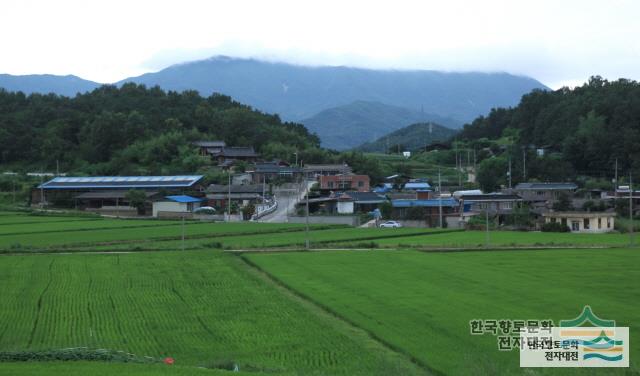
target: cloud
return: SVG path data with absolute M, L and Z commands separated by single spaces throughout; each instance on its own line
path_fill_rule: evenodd
M 610 79 L 621 77 L 640 78 L 640 39 L 640 25 L 635 19 L 640 12 L 640 2 L 628 0 L 597 1 L 593 0 L 539 1 L 512 1 L 500 0 L 444 2 L 440 1 L 345 1 L 329 0 L 311 3 L 291 0 L 265 1 L 240 0 L 232 2 L 148 0 L 130 1 L 121 0 L 97 1 L 64 0 L 58 1 L 3 1 L 3 11 L 0 15 L 0 33 L 11 36 L 0 41 L 3 57 L 0 61 L 0 71 L 17 74 L 34 73 L 74 74 L 102 82 L 113 82 L 126 77 L 160 69 L 173 64 L 220 54 L 310 65 L 346 65 L 371 68 L 428 69 L 455 71 L 503 71 L 531 76 L 552 87 L 568 82 L 584 81 L 591 75 L 598 74 Z

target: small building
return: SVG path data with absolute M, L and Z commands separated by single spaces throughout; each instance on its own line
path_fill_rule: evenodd
M 303 172 L 307 178 L 317 179 L 320 176 L 333 175 L 337 175 L 352 174 L 352 168 L 346 164 L 308 164 L 303 167 Z
M 200 155 L 205 156 L 211 156 L 215 155 L 219 153 L 226 147 L 226 143 L 223 141 L 197 141 L 192 143 L 199 148 Z
M 260 155 L 251 147 L 233 147 L 225 146 L 219 150 L 210 154 L 209 154 L 213 160 L 216 160 L 220 166 L 227 167 L 231 166 L 235 162 L 239 161 L 243 161 L 249 163 L 255 163 Z
M 526 202 L 552 202 L 557 200 L 561 194 L 566 194 L 570 199 L 578 188 L 576 184 L 572 183 L 567 183 L 527 182 L 517 184 L 509 193 L 515 194 L 521 197 Z
M 345 191 L 334 193 L 327 197 L 321 197 L 309 199 L 310 213 L 316 213 L 321 212 L 327 214 L 342 214 L 365 213 L 370 212 L 378 208 L 379 205 L 387 201 L 385 196 L 372 192 Z M 302 207 L 307 204 L 304 200 L 298 203 L 298 207 Z
M 206 196 L 208 201 L 208 205 L 214 207 L 226 210 L 229 199 L 240 207 L 242 207 L 264 201 L 267 198 L 263 197 L 269 192 L 266 186 L 261 184 L 243 185 L 223 185 L 211 184 L 206 190 Z
M 445 198 L 441 199 L 415 200 L 391 200 L 393 210 L 392 215 L 393 219 L 408 220 L 418 220 L 425 221 L 427 226 L 431 227 L 435 227 L 439 225 L 439 220 L 440 210 L 442 210 L 443 217 L 458 212 L 459 208 L 459 204 L 457 200 L 453 198 Z
M 175 195 L 173 196 L 168 196 L 153 202 L 152 213 L 153 217 L 171 217 L 190 216 L 194 210 L 200 207 L 201 203 L 205 199 L 192 197 L 187 195 Z
M 610 212 L 548 212 L 542 214 L 545 223 L 560 223 L 565 226 L 567 226 L 572 232 L 579 233 L 606 233 L 614 230 L 616 213 Z
M 351 191 L 368 192 L 370 189 L 370 179 L 368 175 L 345 174 L 343 175 L 324 175 L 319 177 L 320 191 Z
M 499 215 L 512 213 L 517 204 L 523 201 L 522 198 L 516 195 L 497 193 L 489 193 L 487 194 L 463 194 L 458 197 L 461 207 L 468 205 L 467 212 L 480 213 L 480 212 L 489 211 L 490 213 Z
M 430 184 L 424 180 L 420 179 L 412 179 L 404 184 L 403 189 L 404 190 L 423 191 L 430 190 L 431 188 Z
M 283 164 L 277 161 L 271 162 L 257 163 L 246 171 L 252 175 L 252 180 L 254 184 L 261 184 L 265 182 L 269 183 L 277 180 L 290 182 L 292 181 L 296 181 L 302 177 L 303 173 L 302 167 L 290 166 L 287 164 Z

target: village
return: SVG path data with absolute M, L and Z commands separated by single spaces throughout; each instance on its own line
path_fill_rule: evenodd
M 224 141 L 199 141 L 194 143 L 201 155 L 207 157 L 228 175 L 227 184 L 205 184 L 203 175 L 155 176 L 110 176 L 88 177 L 57 176 L 33 189 L 31 196 L 31 206 L 53 208 L 59 206 L 98 213 L 105 216 L 126 217 L 180 218 L 216 221 L 256 221 L 278 223 L 338 224 L 365 227 L 408 227 L 478 229 L 491 227 L 497 229 L 591 233 L 614 232 L 616 216 L 620 214 L 620 202 L 624 203 L 629 213 L 639 206 L 640 191 L 631 191 L 628 186 L 617 186 L 615 190 L 584 189 L 572 182 L 524 182 L 492 192 L 441 185 L 437 177 L 419 178 L 399 173 L 386 177 L 382 183 L 372 186 L 369 175 L 354 173 L 348 164 L 304 164 L 279 160 L 263 160 L 252 147 L 227 146 Z M 474 175 L 473 170 L 468 175 L 469 182 L 473 183 Z

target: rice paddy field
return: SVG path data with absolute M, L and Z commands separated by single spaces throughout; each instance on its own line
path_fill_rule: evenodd
M 236 368 L 245 375 L 324 375 L 611 374 L 586 370 L 519 369 L 517 352 L 499 352 L 493 336 L 470 336 L 468 322 L 472 319 L 564 319 L 576 317 L 584 305 L 590 305 L 598 315 L 630 327 L 631 342 L 637 342 L 640 301 L 640 249 L 623 248 L 630 238 L 623 234 L 591 235 L 491 232 L 491 246 L 505 248 L 535 247 L 541 250 L 446 252 L 485 247 L 485 233 L 447 230 L 354 228 L 335 226 L 312 226 L 308 237 L 315 252 L 300 252 L 307 238 L 304 225 L 253 223 L 217 223 L 113 219 L 67 215 L 35 215 L 25 212 L 0 212 L 0 375 L 223 375 Z M 616 374 L 638 374 L 639 347 L 631 347 L 631 369 Z M 75 361 L 61 361 L 60 354 L 71 354 Z M 162 363 L 168 356 L 176 361 L 171 366 Z M 93 355 L 110 353 L 108 360 Z
M 252 254 L 243 257 L 285 285 L 343 318 L 366 330 L 435 373 L 462 375 L 565 374 L 638 374 L 640 370 L 640 347 L 631 345 L 631 369 L 604 369 L 599 371 L 584 369 L 520 369 L 518 351 L 499 352 L 496 337 L 491 335 L 475 336 L 470 334 L 469 321 L 475 319 L 549 319 L 558 320 L 575 318 L 587 304 L 601 317 L 616 320 L 618 326 L 630 326 L 630 343 L 638 343 L 640 330 L 640 249 L 609 249 L 603 250 L 557 250 L 537 251 L 429 253 L 410 251 L 371 251 Z

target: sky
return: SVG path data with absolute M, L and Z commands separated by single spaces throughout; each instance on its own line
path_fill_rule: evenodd
M 0 73 L 19 74 L 71 74 L 102 83 L 111 83 L 125 78 L 159 70 L 173 64 L 218 55 L 249 57 L 307 65 L 342 65 L 381 69 L 426 69 L 430 70 L 506 72 L 530 76 L 553 88 L 579 85 L 595 74 L 611 80 L 619 78 L 640 79 L 640 0 L 554 0 L 521 0 L 377 1 L 231 0 L 221 1 L 173 0 L 94 0 L 70 1 L 1 0 L 0 7 Z

